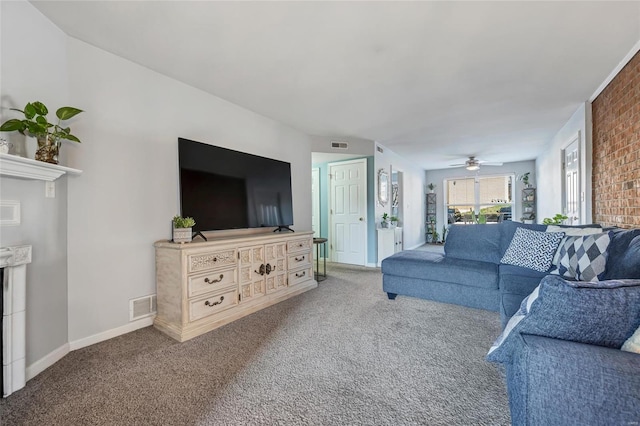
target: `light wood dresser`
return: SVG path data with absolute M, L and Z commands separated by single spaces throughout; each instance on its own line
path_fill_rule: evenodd
M 155 243 L 156 256 L 157 310 L 154 326 L 178 341 L 185 341 L 264 308 L 316 287 L 312 267 L 312 232 L 257 234 L 212 238 L 207 242 L 195 242 L 184 244 L 161 241 Z

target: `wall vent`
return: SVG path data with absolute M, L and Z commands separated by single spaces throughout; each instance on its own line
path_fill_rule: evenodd
M 376 146 L 376 148 L 379 153 L 383 153 L 384 151 L 384 149 L 380 146 Z
M 130 300 L 130 321 L 136 320 L 150 316 L 155 315 L 157 308 L 157 299 L 155 294 Z
M 332 141 L 331 144 L 331 148 L 336 149 L 348 149 L 348 143 L 344 142 L 340 142 Z

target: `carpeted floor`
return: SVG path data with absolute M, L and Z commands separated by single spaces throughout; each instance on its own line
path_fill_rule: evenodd
M 484 361 L 485 354 L 500 330 L 499 314 L 400 296 L 393 302 L 381 291 L 380 269 L 328 265 L 329 278 L 313 290 L 184 343 L 178 343 L 150 327 L 73 352 L 29 382 L 26 387 L 0 402 L 0 425 L 208 425 L 505 425 L 509 424 L 508 402 L 502 375 L 495 366 Z

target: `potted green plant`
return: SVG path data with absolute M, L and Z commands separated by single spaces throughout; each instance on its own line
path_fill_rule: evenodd
M 389 226 L 390 216 L 385 211 L 382 216 L 381 227 L 384 228 L 388 228 Z
M 433 193 L 436 186 L 432 183 L 429 183 L 427 186 L 428 190 L 429 188 L 430 193 Z
M 530 186 L 529 180 L 530 176 L 530 172 L 527 172 L 520 176 L 520 180 L 522 181 L 526 188 L 529 188 Z
M 399 219 L 395 216 L 391 216 L 389 220 L 390 220 L 392 228 L 398 225 L 398 223 Z
M 548 225 L 559 225 L 563 224 L 566 219 L 568 219 L 568 216 L 558 213 L 552 218 L 544 218 L 543 220 L 543 224 Z
M 177 215 L 172 219 L 173 242 L 178 243 L 191 242 L 193 234 L 192 228 L 195 224 L 195 220 L 191 217 L 184 217 Z
M 20 112 L 24 115 L 25 119 L 10 119 L 4 122 L 0 127 L 0 131 L 7 132 L 17 131 L 22 134 L 32 136 L 37 139 L 38 147 L 34 159 L 54 164 L 58 164 L 58 157 L 60 146 L 60 141 L 64 139 L 76 142 L 81 142 L 77 137 L 72 134 L 70 127 L 62 127 L 62 122 L 70 119 L 83 111 L 77 108 L 67 106 L 59 108 L 56 112 L 58 120 L 57 124 L 50 123 L 47 118 L 48 109 L 42 102 L 37 101 L 28 103 L 23 110 L 12 108 L 10 109 Z

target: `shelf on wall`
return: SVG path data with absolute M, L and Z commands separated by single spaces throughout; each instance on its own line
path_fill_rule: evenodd
M 0 153 L 0 175 L 28 179 L 47 181 L 54 181 L 64 174 L 77 175 L 82 174 L 81 170 L 71 168 L 63 166 L 51 164 L 44 162 L 9 154 Z

